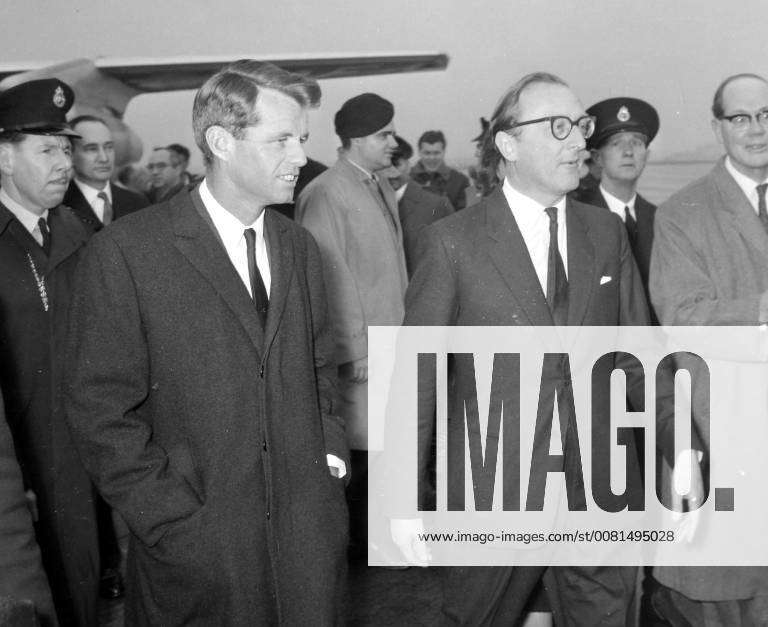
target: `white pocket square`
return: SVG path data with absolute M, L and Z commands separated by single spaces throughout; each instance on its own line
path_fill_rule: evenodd
M 613 277 L 609 276 L 602 276 L 600 280 L 600 285 L 603 285 L 611 281 Z

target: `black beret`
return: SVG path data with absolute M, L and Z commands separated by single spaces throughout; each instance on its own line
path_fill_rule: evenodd
M 347 100 L 336 114 L 334 120 L 336 134 L 341 138 L 348 138 L 365 137 L 378 131 L 391 122 L 394 116 L 394 107 L 391 102 L 373 93 L 365 93 Z
M 19 84 L 0 93 L 0 132 L 14 131 L 32 134 L 63 135 L 81 137 L 71 129 L 66 121 L 66 115 L 74 101 L 74 92 L 67 84 L 57 79 L 40 79 Z
M 595 132 L 587 141 L 587 148 L 593 149 L 599 148 L 606 139 L 617 132 L 626 131 L 634 131 L 644 134 L 647 138 L 647 143 L 651 142 L 658 132 L 659 126 L 659 116 L 654 107 L 640 99 L 625 97 L 617 97 L 598 102 L 587 109 L 587 113 L 597 118 Z

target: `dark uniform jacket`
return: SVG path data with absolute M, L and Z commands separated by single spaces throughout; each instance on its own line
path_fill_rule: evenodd
M 434 172 L 426 170 L 420 161 L 411 169 L 410 177 L 429 192 L 448 198 L 455 210 L 460 210 L 466 207 L 466 189 L 470 183 L 468 177 L 454 169 L 444 164 Z
M 449 200 L 444 197 L 438 197 L 425 191 L 418 185 L 412 182 L 407 185 L 403 195 L 398 202 L 399 215 L 403 234 L 403 242 L 407 269 L 409 277 L 413 274 L 417 260 L 417 245 L 418 239 L 425 227 L 434 222 L 451 214 L 454 210 Z
M 104 225 L 99 219 L 75 182 L 71 181 L 62 203 L 71 208 L 84 225 L 92 232 L 100 231 Z M 116 220 L 124 216 L 144 208 L 149 205 L 148 197 L 133 191 L 124 189 L 116 185 L 111 185 L 112 197 L 113 219 Z
M 51 249 L 49 258 L 27 230 L 6 207 L 0 205 L 0 384 L 4 396 L 6 416 L 14 439 L 26 486 L 34 491 L 38 499 L 39 521 L 36 525 L 36 535 L 61 622 L 76 620 L 79 625 L 94 625 L 98 560 L 91 484 L 75 450 L 63 415 L 60 388 L 64 332 L 74 270 L 87 234 L 77 217 L 67 207 L 59 206 L 49 212 Z M 45 311 L 44 296 L 49 307 Z
M 637 235 L 635 239 L 630 239 L 630 243 L 634 257 L 639 269 L 646 295 L 646 299 L 650 306 L 651 301 L 648 287 L 650 262 L 654 235 L 654 221 L 656 206 L 637 194 L 634 206 L 637 226 Z M 589 189 L 580 194 L 574 194 L 574 198 L 584 203 L 609 210 L 606 200 L 598 188 Z M 658 324 L 658 320 L 651 306 L 651 319 L 654 324 Z
M 121 219 L 91 238 L 78 274 L 69 335 L 69 373 L 66 389 L 68 416 L 79 449 L 105 500 L 118 510 L 130 528 L 126 606 L 126 625 L 333 625 L 339 620 L 346 560 L 347 520 L 343 481 L 331 477 L 325 454 L 348 458 L 343 425 L 333 414 L 336 367 L 318 249 L 305 229 L 267 209 L 264 225 L 272 279 L 266 329 L 262 329 L 256 308 L 211 224 L 196 189 L 155 207 Z

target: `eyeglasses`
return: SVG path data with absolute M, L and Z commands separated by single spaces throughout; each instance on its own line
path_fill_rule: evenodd
M 768 130 L 768 107 L 755 113 L 754 115 L 746 113 L 740 113 L 728 116 L 723 115 L 718 119 L 726 120 L 737 130 L 741 131 L 746 129 L 751 126 L 753 119 L 757 121 L 759 125 Z
M 592 136 L 595 130 L 596 118 L 595 116 L 586 115 L 572 121 L 568 116 L 549 116 L 531 120 L 515 123 L 506 130 L 510 130 L 521 126 L 549 121 L 553 137 L 559 140 L 565 140 L 570 134 L 574 126 L 578 127 L 583 137 L 587 139 Z

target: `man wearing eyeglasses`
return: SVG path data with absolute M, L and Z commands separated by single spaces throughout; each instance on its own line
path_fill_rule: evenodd
M 648 146 L 657 134 L 659 127 L 659 117 L 654 107 L 639 98 L 617 97 L 601 101 L 588 108 L 586 112 L 596 117 L 596 131 L 586 142 L 595 163 L 601 170 L 599 187 L 575 192 L 574 197 L 581 202 L 610 210 L 624 222 L 632 250 L 647 292 L 647 285 L 653 236 L 653 223 L 656 207 L 637 193 L 638 182 L 644 170 L 649 152 Z
M 549 73 L 527 74 L 504 94 L 493 114 L 488 132 L 495 142 L 487 144 L 483 161 L 504 173 L 503 183 L 480 203 L 428 227 L 422 239 L 423 252 L 407 292 L 405 324 L 449 326 L 644 325 L 649 321 L 642 285 L 622 223 L 616 217 L 566 197 L 579 183 L 580 154 L 595 129 L 595 122 L 565 82 Z M 514 624 L 526 612 L 547 609 L 547 598 L 557 625 L 620 625 L 633 624 L 636 568 L 448 567 L 444 611 L 449 619 L 459 624 L 487 625 Z M 423 564 L 428 560 L 427 547 L 414 536 L 421 520 L 392 520 L 392 537 L 409 561 Z M 456 362 L 449 371 L 449 386 L 473 379 Z M 566 439 L 563 469 L 570 478 L 573 444 Z M 420 441 L 429 444 L 433 425 L 424 422 L 419 425 Z M 544 576 L 547 596 L 531 594 Z M 630 386 L 629 397 L 641 404 L 642 390 Z M 420 494 L 429 494 L 428 479 L 422 476 Z M 448 430 L 464 429 L 460 421 L 448 424 Z M 463 443 L 464 438 L 448 434 L 448 442 Z M 562 381 L 562 371 L 549 374 Z M 608 399 L 598 398 L 595 402 L 607 405 Z
M 727 153 L 707 175 L 677 193 L 659 207 L 655 222 L 655 236 L 650 269 L 650 294 L 660 322 L 666 325 L 758 325 L 768 322 L 768 219 L 765 193 L 768 186 L 768 83 L 763 77 L 752 74 L 738 74 L 725 79 L 714 93 L 712 129 Z M 749 567 L 685 568 L 656 568 L 654 574 L 666 587 L 654 593 L 654 604 L 664 615 L 679 617 L 674 624 L 713 625 L 768 625 L 768 569 Z M 701 414 L 694 406 L 694 417 Z M 701 433 L 710 437 L 708 428 Z

